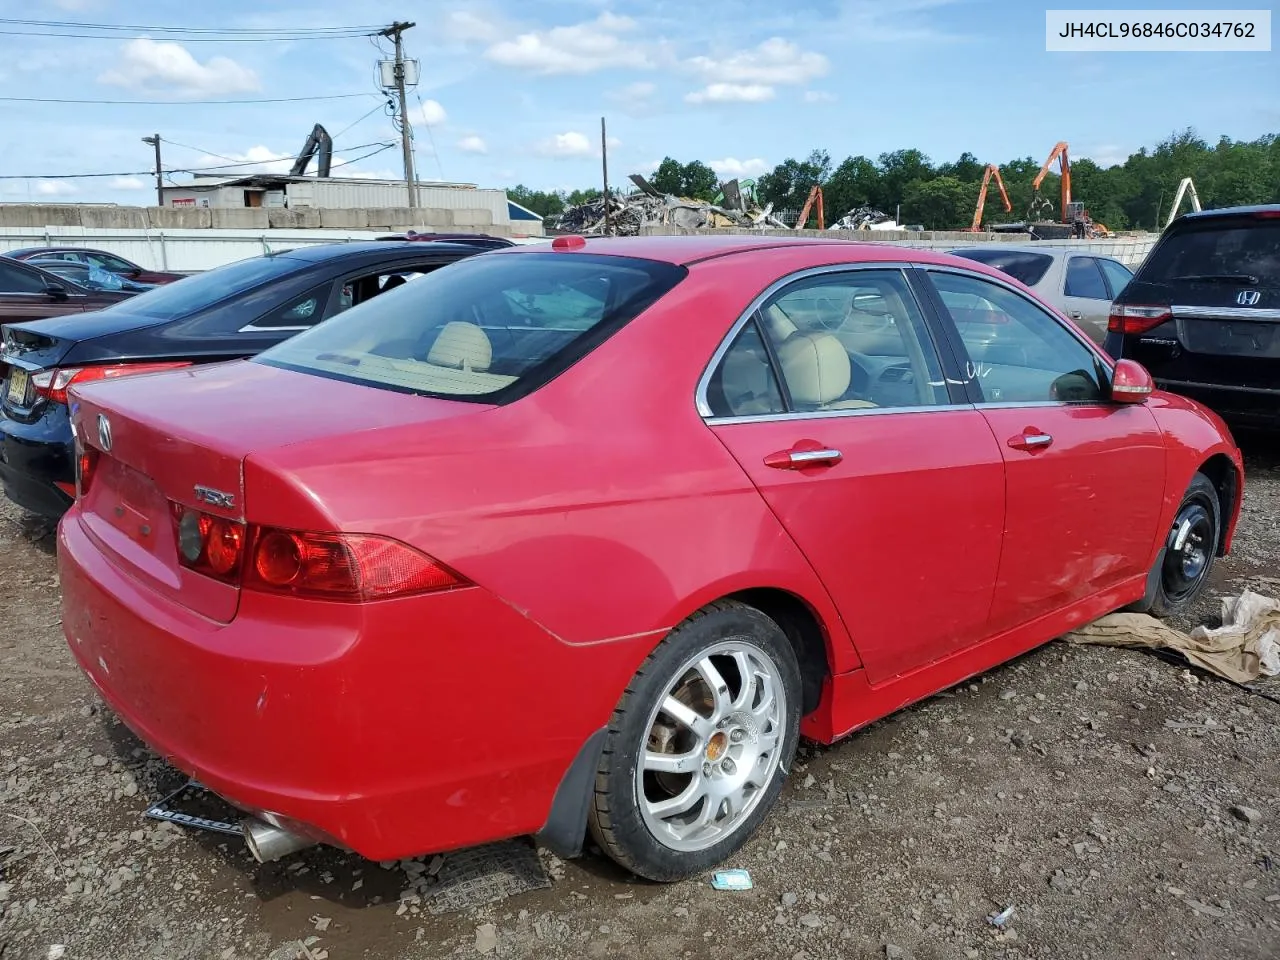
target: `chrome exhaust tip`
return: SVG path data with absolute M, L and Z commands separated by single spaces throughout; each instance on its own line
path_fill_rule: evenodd
M 282 829 L 257 819 L 249 818 L 241 824 L 248 850 L 257 862 L 264 863 L 274 861 L 311 846 L 316 845 L 316 841 L 297 833 Z

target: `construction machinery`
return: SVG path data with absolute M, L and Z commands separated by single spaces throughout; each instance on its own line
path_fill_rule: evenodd
M 290 171 L 290 176 L 304 176 L 313 156 L 317 162 L 317 176 L 323 178 L 330 177 L 333 146 L 331 137 L 322 125 L 316 124 L 307 138 Z
M 1166 229 L 1177 218 L 1183 199 L 1189 194 L 1192 207 L 1195 212 L 1200 212 L 1202 208 L 1192 178 L 1187 177 L 1180 182 L 1165 225 Z
M 818 225 L 817 230 L 825 230 L 824 201 L 822 187 L 815 184 L 811 189 L 796 222 L 794 229 L 799 230 L 806 226 L 810 212 L 816 201 L 816 208 Z
M 1112 232 L 1103 224 L 1092 221 L 1083 203 L 1071 201 L 1071 174 L 1068 143 L 1064 141 L 1055 145 L 1033 182 L 1034 195 L 1028 216 L 1033 221 L 1040 219 L 1051 220 L 1052 202 L 1040 194 L 1041 187 L 1055 160 L 1059 163 L 1061 203 L 1059 222 L 1070 227 L 1069 235 L 1078 238 L 1105 238 L 1113 236 Z
M 972 225 L 968 232 L 976 232 L 980 230 L 989 185 L 993 177 L 999 190 L 1006 214 L 1012 211 L 1012 206 L 1008 197 L 998 166 L 994 164 L 988 164 L 985 168 Z

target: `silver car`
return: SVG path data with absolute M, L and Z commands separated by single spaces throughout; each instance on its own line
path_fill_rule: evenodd
M 1118 260 L 1086 251 L 1063 247 L 1051 247 L 1036 243 L 1012 245 L 992 244 L 952 250 L 952 254 L 983 263 L 1003 271 L 1029 287 L 1043 299 L 1072 319 L 1099 346 L 1105 340 L 1111 303 L 1132 277 L 1132 272 Z

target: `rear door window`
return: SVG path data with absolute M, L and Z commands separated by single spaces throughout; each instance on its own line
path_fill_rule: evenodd
M 541 386 L 666 294 L 688 273 L 684 267 L 634 258 L 554 253 L 497 254 L 478 255 L 396 285 L 388 292 L 391 276 L 361 277 L 349 285 L 352 306 L 326 322 L 259 355 L 254 361 L 386 389 L 448 398 L 507 403 Z
M 262 316 L 243 328 L 241 332 L 264 331 L 295 331 L 309 328 L 322 319 L 332 286 L 332 282 L 326 282 Z
M 1075 256 L 1068 259 L 1064 292 L 1064 296 L 1098 300 L 1109 299 L 1104 281 L 1095 259 L 1091 257 Z

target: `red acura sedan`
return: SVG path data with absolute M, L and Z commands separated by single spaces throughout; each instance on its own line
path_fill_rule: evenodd
M 1109 360 L 1087 337 L 1006 275 L 969 260 L 874 244 L 753 237 L 565 239 L 479 255 L 390 292 L 246 361 L 73 388 L 80 494 L 59 532 L 66 637 L 82 668 L 127 725 L 171 762 L 243 810 L 250 850 L 267 860 L 318 841 L 386 860 L 531 834 L 565 856 L 579 852 L 588 831 L 608 854 L 637 874 L 665 882 L 719 863 L 752 836 L 777 798 L 801 735 L 825 743 L 1122 606 L 1167 612 L 1187 606 L 1230 545 L 1243 487 L 1240 455 L 1221 420 L 1193 402 L 1156 391 L 1140 365 Z

